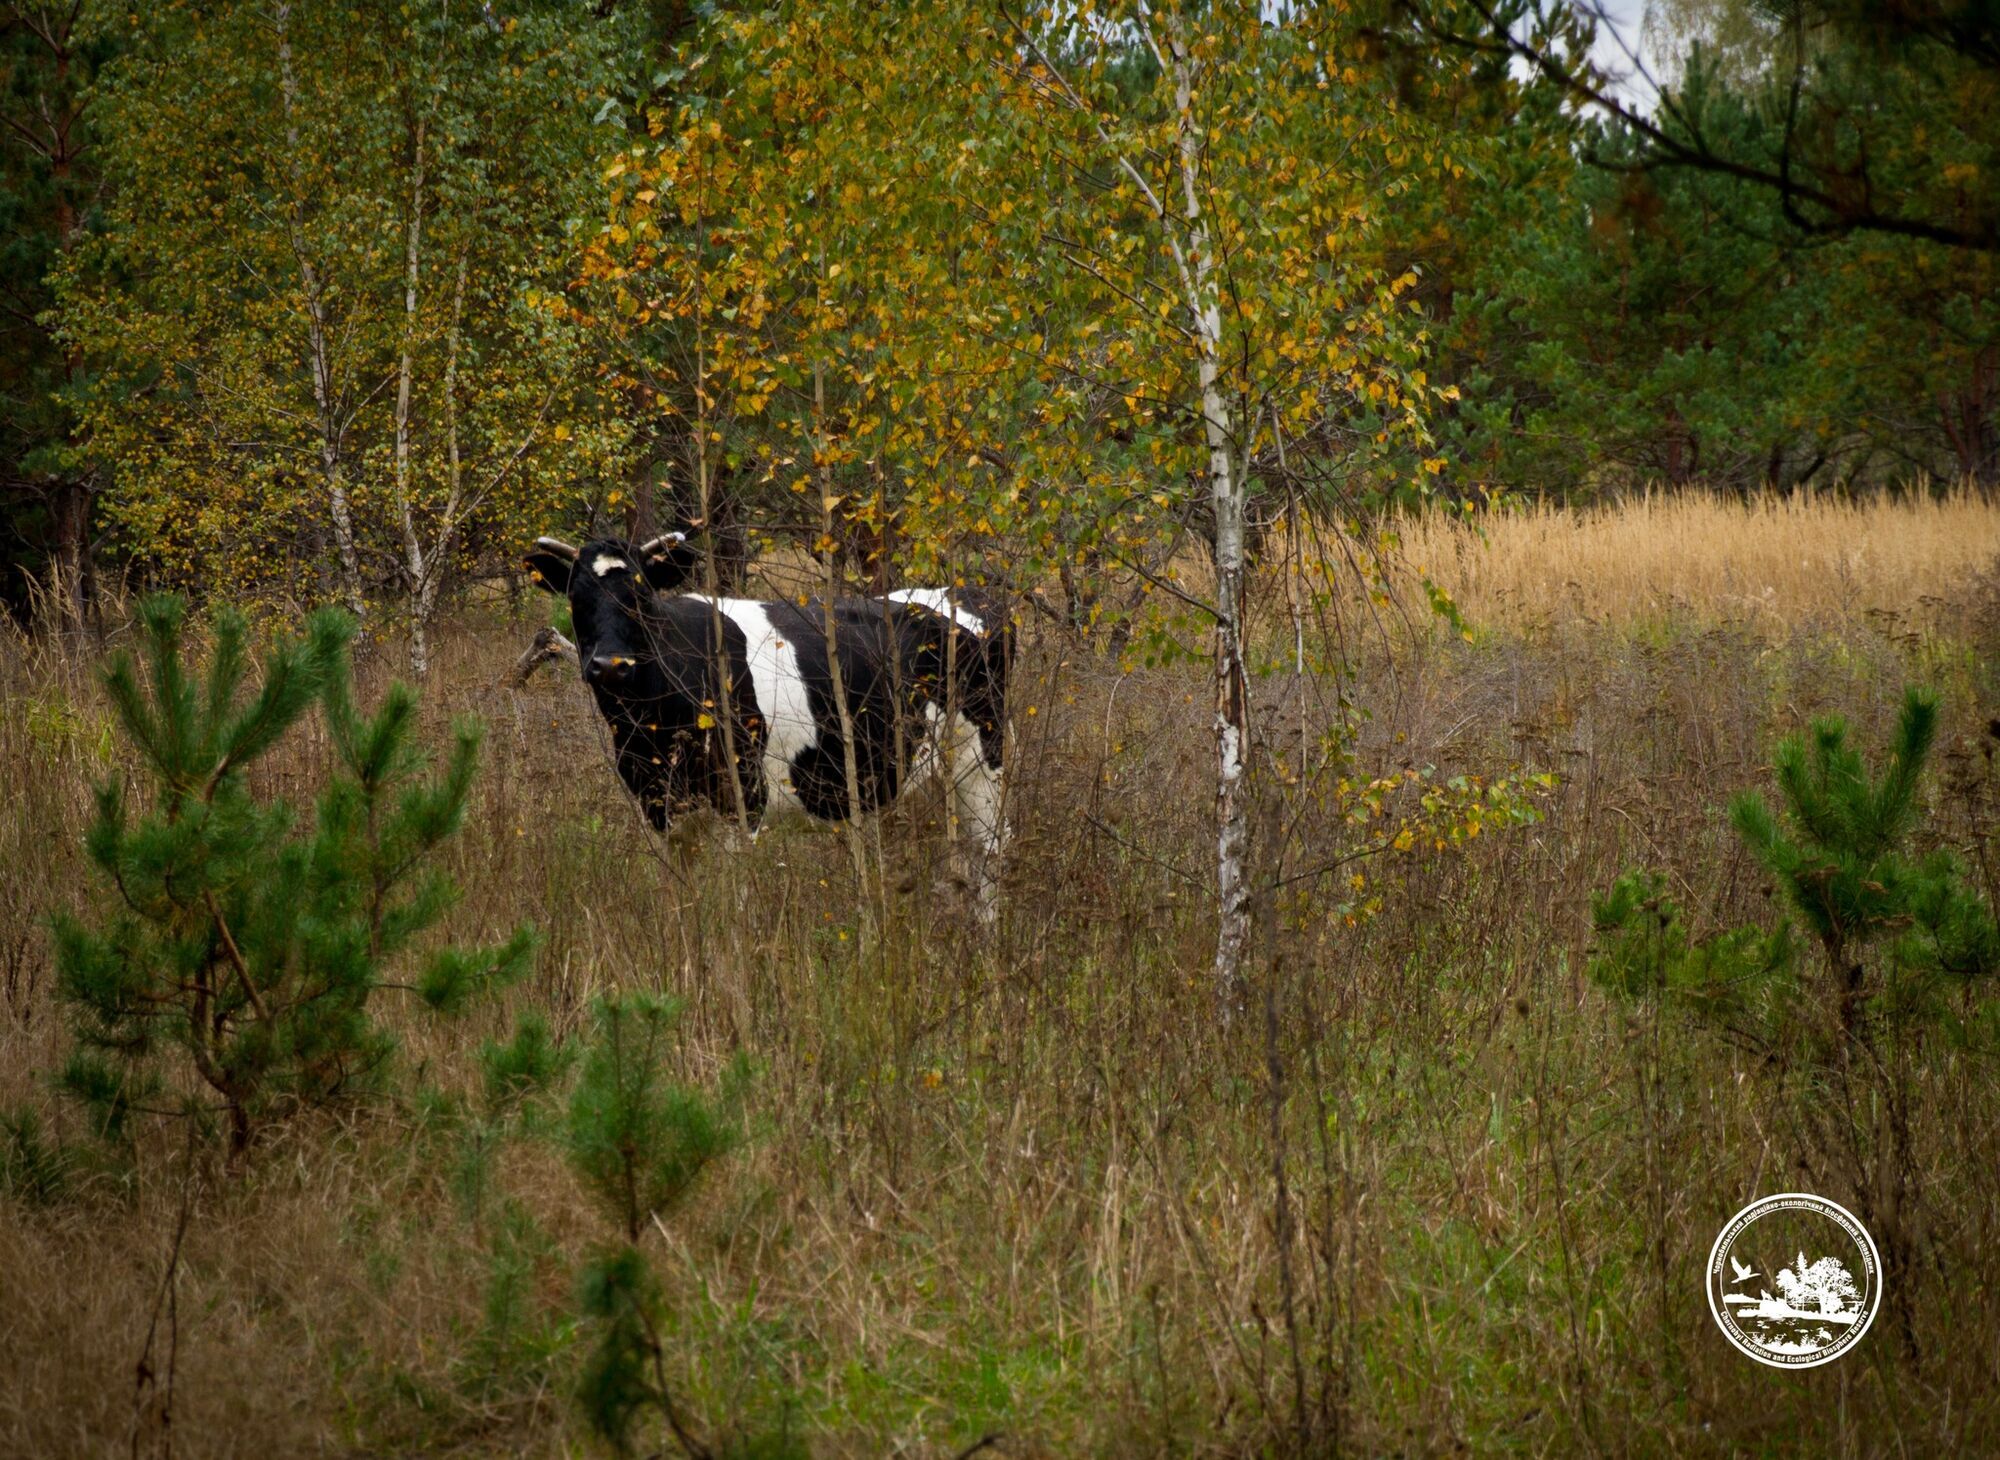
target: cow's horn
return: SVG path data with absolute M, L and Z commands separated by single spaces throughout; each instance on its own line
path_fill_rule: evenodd
M 553 538 L 544 536 L 536 539 L 535 547 L 571 560 L 577 558 L 578 548 Z
M 638 547 L 637 552 L 643 558 L 649 558 L 686 542 L 686 534 L 679 532 L 668 532 L 649 540 Z

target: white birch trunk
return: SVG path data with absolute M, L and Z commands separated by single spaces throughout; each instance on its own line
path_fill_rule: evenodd
M 410 418 L 416 341 L 424 194 L 426 119 L 420 116 L 415 125 L 409 224 L 407 229 L 404 316 L 394 427 L 394 491 L 412 596 L 409 654 L 412 675 L 421 681 L 428 673 L 427 626 L 421 611 L 424 586 L 429 576 L 425 552 L 418 532 L 411 490 L 411 443 Z
M 345 598 L 356 618 L 364 618 L 366 609 L 352 510 L 344 478 L 343 452 L 345 431 L 332 378 L 331 352 L 323 283 L 306 247 L 300 216 L 298 91 L 289 32 L 290 0 L 280 0 L 273 10 L 288 149 L 295 180 L 288 218 L 291 246 L 300 274 L 306 314 L 321 462 Z
M 1213 648 L 1215 675 L 1217 936 L 1213 968 L 1216 994 L 1223 1018 L 1230 1018 L 1241 1006 L 1242 965 L 1250 933 L 1249 825 L 1247 787 L 1249 744 L 1247 679 L 1242 638 L 1244 566 L 1245 482 L 1236 467 L 1232 407 L 1220 384 L 1223 341 L 1219 281 L 1209 228 L 1201 208 L 1202 141 L 1193 111 L 1197 62 L 1191 57 L 1176 13 L 1170 39 L 1177 118 L 1176 132 L 1186 246 L 1182 275 L 1198 358 L 1198 391 L 1208 455 L 1217 580 Z
M 466 255 L 461 251 L 457 267 L 443 386 L 447 433 L 447 497 L 435 540 L 425 560 L 424 572 L 417 588 L 413 613 L 417 633 L 426 636 L 434 616 L 456 532 L 463 510 L 463 478 L 456 405 L 456 390 L 462 322 L 468 267 Z

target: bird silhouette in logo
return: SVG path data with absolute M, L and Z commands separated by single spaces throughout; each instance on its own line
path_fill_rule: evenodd
M 1750 1266 L 1731 1255 L 1729 1260 L 1735 1273 L 1732 1286 L 1746 1281 L 1758 1275 Z

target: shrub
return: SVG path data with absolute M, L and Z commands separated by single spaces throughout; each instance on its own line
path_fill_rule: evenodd
M 1875 776 L 1848 742 L 1849 728 L 1839 716 L 1816 721 L 1808 736 L 1786 738 L 1776 752 L 1774 766 L 1783 803 L 1779 814 L 1757 792 L 1742 793 L 1731 805 L 1731 819 L 1748 848 L 1775 878 L 1786 901 L 1821 947 L 1825 992 L 1831 994 L 1842 1034 L 1865 1038 L 1879 1022 L 1941 1013 L 1938 995 L 1954 988 L 1975 988 L 2000 970 L 2000 931 L 1984 901 L 1967 886 L 1958 857 L 1943 848 L 1918 856 L 1908 847 L 1920 817 L 1919 785 L 1937 733 L 1935 696 L 1913 689 L 1907 691 L 1885 768 Z
M 1819 1063 L 1846 1061 L 1848 1046 L 1871 1044 L 1885 1028 L 1943 1022 L 1957 1032 L 1969 1027 L 1953 1004 L 1983 1006 L 2000 963 L 2000 929 L 1985 902 L 1967 883 L 1960 859 L 1947 848 L 1918 853 L 1910 847 L 1920 828 L 1922 775 L 1936 735 L 1937 705 L 1931 694 L 1908 690 L 1885 766 L 1872 774 L 1839 716 L 1816 721 L 1808 735 L 1784 739 L 1773 759 L 1782 804 L 1776 811 L 1754 790 L 1734 798 L 1729 817 L 1747 848 L 1773 877 L 1786 905 L 1818 947 L 1818 959 L 1806 958 L 1786 921 L 1768 929 L 1750 925 L 1696 940 L 1658 877 L 1630 871 L 1593 905 L 1600 945 L 1590 971 L 1599 983 L 1623 995 L 1679 1002 L 1776 1053 L 1787 1049 Z
M 488 1114 L 496 1118 L 549 1091 L 569 1068 L 575 1051 L 555 1039 L 544 1016 L 532 1011 L 519 1017 L 514 1035 L 508 1042 L 485 1041 L 480 1056 Z

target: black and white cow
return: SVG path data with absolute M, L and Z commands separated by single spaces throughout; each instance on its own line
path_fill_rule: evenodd
M 665 832 L 675 817 L 707 806 L 733 819 L 739 802 L 752 830 L 783 811 L 836 822 L 852 815 L 823 603 L 717 598 L 681 591 L 700 559 L 678 533 L 638 544 L 599 538 L 578 549 L 550 538 L 539 538 L 525 560 L 538 585 L 569 600 L 582 676 L 610 727 L 618 772 L 655 828 Z M 941 772 L 946 775 L 957 825 L 985 855 L 999 851 L 1005 832 L 1002 796 L 1011 626 L 998 599 L 978 592 L 910 589 L 834 602 L 835 644 L 853 732 L 860 812 L 874 811 Z

